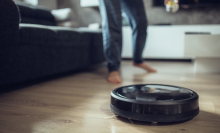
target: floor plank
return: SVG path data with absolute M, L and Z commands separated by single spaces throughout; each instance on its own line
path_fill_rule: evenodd
M 120 72 L 122 76 L 123 82 L 117 85 L 109 84 L 106 80 L 107 70 L 105 67 L 101 67 L 83 72 L 33 85 L 11 92 L 0 95 L 0 132 L 7 133 L 70 133 L 74 132 L 79 133 L 86 133 L 90 132 L 101 133 L 122 133 L 126 132 L 145 133 L 159 133 L 163 132 L 168 133 L 183 133 L 187 132 L 192 133 L 197 133 L 220 132 L 220 73 L 194 73 L 194 63 L 162 62 L 149 62 L 149 64 L 157 69 L 158 73 L 154 74 L 150 74 L 140 69 L 133 67 L 130 61 L 123 61 Z M 131 124 L 129 120 L 119 117 L 115 117 L 109 108 L 110 100 L 110 92 L 114 89 L 121 86 L 135 84 L 148 84 L 146 83 L 167 84 L 185 87 L 196 91 L 200 97 L 200 114 L 190 121 L 182 123 L 163 124 L 149 123 L 143 123 Z

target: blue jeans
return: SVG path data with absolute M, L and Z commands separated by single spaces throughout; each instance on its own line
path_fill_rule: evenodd
M 145 45 L 147 34 L 147 19 L 145 11 L 144 4 L 142 0 L 99 0 L 100 2 L 100 9 L 102 18 L 103 34 L 104 51 L 108 65 L 109 72 L 116 71 L 119 69 L 121 60 L 122 44 L 122 10 L 126 15 L 126 17 L 132 29 L 133 49 L 133 61 L 138 64 L 143 62 L 142 53 Z

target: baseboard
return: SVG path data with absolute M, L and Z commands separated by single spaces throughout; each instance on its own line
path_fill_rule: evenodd
M 145 61 L 159 61 L 174 62 L 194 62 L 194 59 L 192 58 L 144 58 Z M 122 60 L 132 60 L 132 58 L 122 58 Z

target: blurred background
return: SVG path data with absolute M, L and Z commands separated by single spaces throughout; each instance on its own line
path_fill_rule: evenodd
M 165 13 L 164 0 L 144 0 L 146 11 L 148 18 L 149 25 L 168 24 L 176 25 L 205 24 L 220 24 L 220 1 L 218 0 L 180 0 L 180 2 L 181 8 L 179 12 L 175 14 L 170 14 L 166 12 Z M 67 8 L 71 8 L 71 9 L 74 13 L 71 19 L 77 24 L 73 26 L 80 27 L 86 27 L 90 24 L 93 23 L 97 23 L 101 24 L 101 17 L 99 13 L 98 8 L 99 3 L 98 0 L 18 0 L 21 1 L 26 2 L 35 5 L 39 5 L 44 6 L 51 10 L 58 9 Z
M 165 11 L 164 0 L 144 0 L 149 27 L 148 28 L 148 37 L 143 55 L 145 59 L 156 60 L 167 60 L 190 61 L 201 61 L 206 63 L 204 64 L 212 64 L 211 66 L 214 71 L 219 71 L 220 65 L 220 28 L 220 0 L 180 0 L 180 10 L 176 13 L 169 13 Z M 102 22 L 99 10 L 99 0 L 18 0 L 33 5 L 43 6 L 51 11 L 55 17 L 58 25 L 60 26 L 76 28 L 83 27 L 93 29 L 101 29 L 101 22 Z M 125 59 L 132 59 L 132 38 L 131 40 L 132 31 L 125 18 L 125 14 L 122 13 L 123 18 L 123 48 L 122 57 Z M 210 59 L 214 60 L 210 63 Z

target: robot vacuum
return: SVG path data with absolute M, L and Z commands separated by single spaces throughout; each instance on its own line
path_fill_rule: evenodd
M 199 97 L 197 93 L 189 89 L 175 86 L 155 84 L 144 84 L 142 85 L 134 85 L 122 87 L 116 89 L 111 92 L 111 102 L 110 107 L 113 113 L 119 116 L 133 120 L 148 122 L 178 122 L 190 120 L 199 114 L 199 100 L 198 102 Z

